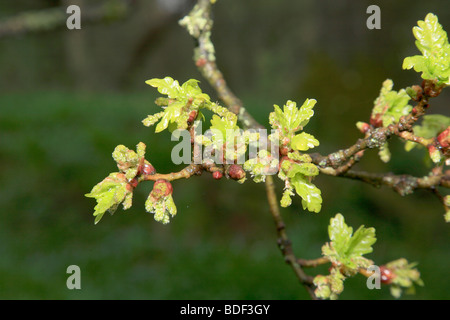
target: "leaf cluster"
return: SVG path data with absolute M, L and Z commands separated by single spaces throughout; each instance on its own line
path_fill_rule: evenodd
M 416 39 L 416 45 L 423 55 L 417 55 L 405 58 L 403 62 L 403 69 L 409 69 L 414 68 L 415 71 L 422 72 L 422 78 L 426 80 L 435 80 L 439 84 L 446 85 L 450 85 L 450 46 L 446 32 L 438 21 L 437 16 L 429 12 L 423 21 L 422 20 L 418 21 L 418 26 L 413 28 L 413 33 Z

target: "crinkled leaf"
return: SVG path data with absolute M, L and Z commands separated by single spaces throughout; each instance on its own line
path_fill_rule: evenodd
M 376 242 L 375 229 L 373 228 L 364 228 L 364 226 L 360 226 L 350 239 L 347 246 L 346 255 L 348 256 L 355 257 L 370 253 L 373 251 L 372 245 Z
M 338 263 L 346 267 L 350 270 L 365 266 L 367 261 L 362 255 L 372 252 L 372 246 L 376 241 L 375 232 L 375 228 L 365 228 L 362 225 L 353 235 L 353 229 L 345 223 L 344 217 L 340 214 L 338 214 L 333 218 L 331 219 L 328 229 L 329 236 L 331 241 L 331 245 L 327 244 L 322 247 L 322 253 L 336 263 Z
M 304 210 L 306 209 L 311 212 L 316 212 L 316 213 L 320 212 L 322 203 L 321 191 L 304 176 L 300 174 L 296 174 L 293 178 L 290 179 L 292 185 L 295 189 L 297 194 L 302 198 L 302 205 Z
M 296 103 L 290 100 L 284 105 L 283 111 L 278 105 L 274 105 L 274 112 L 271 113 L 269 117 L 270 123 L 274 129 L 278 128 L 289 131 L 294 132 L 302 129 L 308 122 L 310 118 L 314 115 L 313 108 L 317 101 L 313 99 L 306 99 L 302 106 L 299 108 L 297 108 Z
M 353 228 L 346 224 L 344 218 L 341 214 L 337 214 L 335 217 L 330 220 L 330 223 L 328 228 L 328 232 L 330 240 L 332 241 L 333 247 L 336 251 L 340 253 L 345 252 L 353 232 Z
M 152 87 L 156 87 L 158 91 L 162 94 L 166 95 L 170 98 L 175 99 L 179 97 L 180 95 L 181 89 L 179 85 L 178 81 L 170 77 L 166 77 L 163 79 L 156 79 L 147 80 L 146 83 Z
M 316 287 L 315 291 L 314 292 L 316 297 L 320 299 L 329 299 L 332 294 L 331 288 L 329 284 L 328 276 L 318 275 L 314 278 L 313 282 Z
M 123 145 L 118 145 L 115 149 L 112 154 L 113 158 L 116 162 L 118 167 L 121 172 L 125 173 L 126 178 L 129 180 L 135 177 L 137 175 L 139 162 L 145 155 L 146 145 L 141 142 L 136 146 L 137 152 L 129 149 Z
M 275 164 L 271 162 L 261 161 L 260 157 L 256 157 L 246 161 L 243 166 L 244 170 L 249 172 L 251 176 L 256 183 L 264 182 L 267 174 L 268 170 L 270 170 Z
M 295 175 L 299 173 L 306 176 L 315 176 L 319 174 L 319 170 L 316 165 L 315 165 L 311 163 L 293 163 L 290 167 L 288 171 L 287 176 L 292 179 Z
M 406 292 L 414 292 L 414 285 L 424 286 L 424 284 L 420 277 L 420 272 L 415 268 L 418 263 L 409 263 L 404 257 L 386 264 L 386 268 L 390 270 L 394 275 L 392 279 L 391 286 L 391 294 L 398 299 L 401 295 L 403 290 L 406 290 Z
M 345 276 L 336 268 L 332 268 L 328 276 L 319 275 L 314 278 L 313 283 L 315 284 L 316 288 L 314 293 L 317 297 L 321 299 L 325 299 L 336 300 L 338 296 L 342 292 L 344 288 L 344 284 Z
M 407 115 L 412 109 L 412 106 L 408 105 L 410 97 L 404 89 L 397 91 L 392 90 L 393 86 L 392 80 L 388 79 L 383 82 L 383 84 L 380 93 L 376 100 L 374 102 L 374 107 L 372 111 L 372 119 L 381 118 L 383 126 L 387 126 L 394 123 L 398 122 L 401 116 Z
M 156 198 L 152 196 L 151 192 L 145 203 L 145 208 L 147 212 L 154 214 L 154 219 L 159 222 L 166 224 L 170 222 L 170 217 L 176 216 L 177 210 L 175 204 L 173 200 L 172 195 Z
M 220 111 L 226 110 L 226 114 L 233 114 L 225 108 L 218 106 L 210 101 L 210 97 L 206 94 L 202 92 L 198 84 L 199 80 L 191 79 L 187 81 L 180 86 L 179 82 L 169 77 L 162 79 L 152 79 L 145 82 L 148 84 L 157 88 L 160 93 L 167 95 L 170 99 L 164 98 L 159 98 L 156 100 L 161 102 L 158 105 L 164 104 L 164 111 L 149 116 L 143 120 L 143 125 L 150 126 L 155 124 L 159 121 L 154 132 L 160 132 L 168 128 L 170 132 L 180 129 L 186 129 L 188 126 L 188 121 L 191 111 L 199 112 L 200 108 L 216 109 Z M 204 118 L 202 114 L 198 118 Z
M 91 191 L 91 192 L 85 195 L 87 197 L 96 198 L 97 204 L 94 209 L 95 223 L 98 223 L 101 219 L 106 211 L 108 211 L 112 214 L 115 212 L 119 204 L 123 202 L 127 196 L 127 202 L 124 206 L 126 210 L 130 205 L 131 207 L 131 202 L 129 194 L 131 193 L 127 188 L 127 181 L 125 175 L 120 173 L 111 173 L 109 176 L 95 186 Z
M 293 160 L 298 161 L 305 163 L 308 162 L 312 162 L 312 161 L 311 157 L 307 154 L 301 154 L 297 151 L 292 152 L 288 153 L 288 158 Z
M 227 130 L 235 130 L 239 128 L 236 124 L 237 119 L 234 117 L 220 117 L 216 115 L 213 115 L 211 121 L 211 125 L 210 129 L 213 130 L 218 130 L 221 134 L 224 139 L 227 135 Z
M 199 82 L 200 81 L 193 79 L 189 79 L 191 80 L 186 81 L 181 87 L 183 93 L 188 97 L 195 97 L 198 95 L 202 94 L 202 91 L 198 84 Z
M 185 104 L 181 102 L 175 102 L 166 107 L 164 111 L 164 114 L 161 120 L 156 127 L 155 132 L 158 133 L 162 131 L 167 128 L 170 122 L 177 122 L 177 121 L 180 116 L 182 112 L 182 108 L 183 108 Z
M 293 150 L 306 151 L 311 148 L 313 148 L 319 145 L 319 140 L 315 139 L 313 135 L 303 132 L 301 133 L 296 135 L 292 138 L 291 143 L 291 147 Z
M 422 72 L 422 79 L 435 80 L 442 83 L 450 84 L 449 78 L 450 74 L 450 47 L 446 33 L 441 24 L 439 24 L 437 16 L 431 13 L 426 16 L 424 21 L 418 21 L 418 26 L 413 28 L 413 33 L 416 39 L 416 46 L 421 52 L 423 54 L 405 58 L 403 64 L 403 69 L 409 69 L 414 68 L 415 71 Z

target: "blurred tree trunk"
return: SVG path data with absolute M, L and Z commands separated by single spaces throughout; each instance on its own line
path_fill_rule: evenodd
M 75 86 L 80 89 L 86 89 L 91 88 L 97 84 L 95 64 L 87 48 L 88 42 L 85 30 L 83 30 L 83 24 L 81 30 L 75 30 L 67 31 L 64 39 L 67 64 L 69 70 L 73 76 Z M 84 6 L 85 0 L 63 0 L 63 6 L 67 7 L 70 5 L 77 5 L 82 9 Z

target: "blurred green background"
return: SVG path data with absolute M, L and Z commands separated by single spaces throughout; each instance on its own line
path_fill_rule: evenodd
M 309 299 L 306 290 L 300 286 L 290 267 L 285 264 L 276 244 L 276 232 L 266 203 L 264 185 L 249 181 L 243 185 L 227 180 L 214 181 L 209 174 L 174 183 L 174 197 L 179 213 L 168 225 L 157 224 L 143 206 L 152 184 L 139 186 L 135 193 L 133 208 L 127 211 L 119 209 L 113 217 L 108 215 L 96 226 L 92 215 L 95 200 L 83 197 L 98 182 L 116 168 L 110 154 L 116 145 L 123 144 L 132 148 L 140 141 L 146 142 L 148 158 L 160 173 L 179 169 L 170 162 L 171 138 L 142 126 L 141 119 L 157 111 L 155 90 L 144 83 L 150 78 L 170 76 L 183 82 L 190 78 L 203 80 L 192 62 L 193 41 L 176 21 L 192 7 L 192 1 L 174 0 L 136 0 L 124 18 L 90 24 L 82 22 L 82 30 L 69 31 L 65 26 L 52 30 L 0 37 L 0 299 Z M 322 142 L 316 151 L 325 154 L 353 144 L 361 136 L 354 123 L 368 120 L 373 103 L 385 78 L 393 79 L 395 90 L 421 82 L 416 72 L 401 70 L 403 58 L 417 53 L 411 28 L 429 12 L 435 12 L 446 30 L 450 30 L 450 14 L 447 1 L 263 0 L 219 0 L 214 10 L 215 26 L 213 33 L 218 62 L 229 84 L 256 118 L 267 126 L 269 112 L 289 99 L 302 103 L 307 98 L 317 98 L 316 113 L 307 129 Z M 403 197 L 386 188 L 377 189 L 356 181 L 320 176 L 315 180 L 323 194 L 323 210 L 318 214 L 303 212 L 298 198 L 282 213 L 297 256 L 308 259 L 320 257 L 320 247 L 328 240 L 327 227 L 330 218 L 340 211 L 350 226 L 362 225 L 376 227 L 378 241 L 369 257 L 380 265 L 402 256 L 417 263 L 426 287 L 417 288 L 417 294 L 406 299 L 450 299 L 449 225 L 444 223 L 442 205 L 428 192 L 422 191 Z M 425 174 L 424 152 L 418 149 L 405 153 L 401 142 L 394 138 L 390 143 L 393 156 L 390 164 L 381 163 L 375 151 L 370 151 L 356 168 L 373 172 Z M 0 22 L 25 12 L 78 4 L 83 10 L 106 1 L 0 0 Z M 357 276 L 346 281 L 341 299 L 390 299 L 389 289 L 367 290 L 365 277 Z M 367 7 L 372 3 L 381 7 L 381 30 L 366 29 Z M 81 290 L 67 290 L 68 265 L 78 265 L 81 269 Z M 449 93 L 445 92 L 432 103 L 431 113 L 448 114 Z M 307 271 L 312 275 L 327 272 L 327 267 Z M 204 80 L 201 88 L 216 97 Z M 277 184 L 280 196 L 283 185 Z

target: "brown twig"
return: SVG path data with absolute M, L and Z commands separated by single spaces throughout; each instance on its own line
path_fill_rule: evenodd
M 404 139 L 413 140 L 412 127 L 425 112 L 428 107 L 428 103 L 430 96 L 423 94 L 418 98 L 418 102 L 411 113 L 406 116 L 401 117 L 398 123 L 390 125 L 386 127 L 370 128 L 364 138 L 358 139 L 356 143 L 346 149 L 342 149 L 325 156 L 315 153 L 311 155 L 313 162 L 321 168 L 328 168 L 337 169 L 358 153 L 367 149 L 379 148 L 384 145 L 389 138 L 394 135 L 397 135 Z M 422 85 L 424 88 L 428 88 L 433 85 L 433 81 L 425 81 Z M 422 143 L 426 143 L 426 141 L 418 139 L 416 142 Z
M 172 181 L 180 179 L 186 179 L 191 177 L 194 175 L 199 175 L 202 173 L 203 169 L 202 165 L 195 164 L 191 164 L 186 167 L 180 171 L 171 173 L 165 174 L 158 173 L 149 175 L 143 175 L 141 180 L 150 181 L 163 180 Z
M 298 259 L 298 264 L 305 268 L 306 267 L 317 267 L 317 266 L 325 264 L 330 263 L 329 259 L 325 257 L 320 257 L 322 258 L 312 259 L 313 260 Z
M 276 195 L 272 176 L 266 176 L 266 188 L 267 196 L 269 204 L 270 211 L 275 223 L 278 236 L 278 245 L 284 256 L 286 261 L 293 269 L 297 277 L 300 281 L 306 288 L 313 299 L 317 298 L 315 297 L 314 291 L 313 278 L 305 274 L 293 251 L 291 242 L 287 235 L 284 222 L 281 216 Z
M 183 19 L 180 23 L 185 27 L 196 41 L 197 45 L 194 52 L 194 60 L 196 65 L 204 77 L 216 91 L 219 97 L 230 111 L 238 115 L 238 119 L 242 124 L 244 129 L 254 128 L 252 129 L 265 128 L 260 124 L 247 112 L 242 103 L 227 85 L 225 80 L 215 61 L 214 51 L 214 47 L 210 39 L 213 22 L 211 15 L 211 0 L 198 0 L 196 5 L 188 16 Z M 267 176 L 265 182 L 269 208 L 276 225 L 277 230 L 279 247 L 286 261 L 291 266 L 300 282 L 304 285 L 312 298 L 316 299 L 314 292 L 314 287 L 311 277 L 305 274 L 293 252 L 291 242 L 288 237 L 285 230 L 285 226 L 280 213 L 274 184 L 271 176 Z
M 432 174 L 422 177 L 417 177 L 410 175 L 396 175 L 392 173 L 372 173 L 363 171 L 349 170 L 341 174 L 336 174 L 336 170 L 332 168 L 321 168 L 321 173 L 334 176 L 338 176 L 362 181 L 377 187 L 383 185 L 391 188 L 403 196 L 411 193 L 417 189 L 430 189 L 438 186 L 449 187 L 450 175 L 441 173 L 436 175 Z

